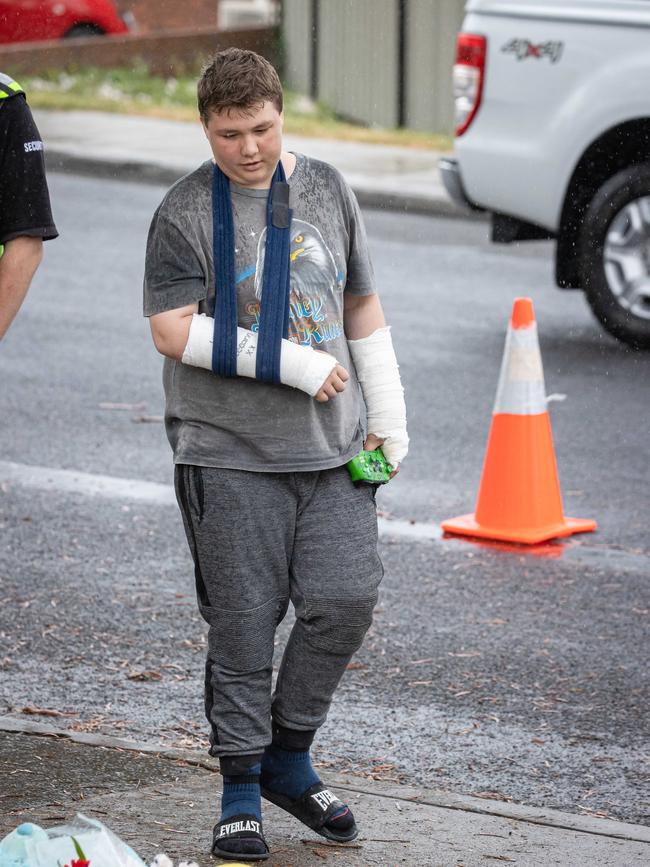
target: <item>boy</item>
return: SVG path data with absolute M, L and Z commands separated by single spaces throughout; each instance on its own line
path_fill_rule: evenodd
M 269 855 L 261 824 L 261 794 L 331 841 L 352 841 L 358 833 L 351 811 L 322 784 L 312 767 L 308 749 L 325 718 L 336 686 L 369 627 L 383 570 L 377 554 L 377 529 L 373 487 L 353 485 L 345 465 L 362 447 L 360 382 L 369 420 L 365 448 L 382 447 L 395 472 L 407 451 L 405 409 L 397 365 L 374 284 L 359 207 L 344 181 L 331 166 L 282 149 L 282 88 L 273 66 L 253 52 L 232 48 L 218 53 L 204 71 L 198 86 L 199 115 L 214 158 L 178 182 L 165 197 L 153 219 L 147 246 L 144 305 L 157 349 L 165 356 L 166 428 L 174 453 L 176 490 L 194 563 L 199 609 L 209 625 L 205 686 L 206 713 L 211 726 L 211 754 L 219 757 L 224 783 L 220 819 L 214 829 L 213 854 L 226 859 L 261 861 Z M 297 615 L 272 694 L 272 662 L 275 631 L 292 601 Z

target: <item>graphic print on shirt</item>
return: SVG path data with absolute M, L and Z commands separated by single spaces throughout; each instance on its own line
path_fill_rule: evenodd
M 343 323 L 339 315 L 332 316 L 332 308 L 336 309 L 341 305 L 328 304 L 328 299 L 334 300 L 335 294 L 343 292 L 343 275 L 337 267 L 331 251 L 325 242 L 318 228 L 304 221 L 293 219 L 291 225 L 290 257 L 291 267 L 290 284 L 291 288 L 288 333 L 289 339 L 301 344 L 319 346 L 343 335 Z M 261 233 L 258 245 L 254 284 L 256 301 L 248 305 L 246 312 L 255 318 L 250 330 L 257 331 L 259 326 L 259 315 L 266 242 L 266 226 Z

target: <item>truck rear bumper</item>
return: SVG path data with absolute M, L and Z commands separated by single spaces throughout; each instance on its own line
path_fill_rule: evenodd
M 444 157 L 439 160 L 438 166 L 442 181 L 446 190 L 452 201 L 460 207 L 474 211 L 480 211 L 484 210 L 469 199 L 465 190 L 462 179 L 460 168 L 456 159 Z

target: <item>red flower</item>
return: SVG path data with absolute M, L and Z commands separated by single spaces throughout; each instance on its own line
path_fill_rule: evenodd
M 70 867 L 89 867 L 91 861 L 80 859 L 72 861 Z M 68 867 L 68 865 L 64 865 L 64 867 Z

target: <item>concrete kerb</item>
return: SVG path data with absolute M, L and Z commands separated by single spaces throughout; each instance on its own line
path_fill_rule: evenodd
M 650 843 L 650 828 L 617 821 L 498 801 L 486 801 L 475 797 L 407 786 L 387 785 L 345 774 L 328 776 L 328 783 L 342 790 L 397 801 L 405 801 L 446 810 L 496 817 L 585 834 L 633 842 Z M 43 737 L 63 738 L 82 745 L 147 754 L 218 773 L 218 762 L 199 752 L 174 749 L 157 744 L 137 742 L 115 737 L 68 731 L 51 725 L 3 715 L 0 719 L 0 731 Z
M 144 162 L 135 161 L 127 162 L 72 154 L 54 147 L 47 148 L 46 157 L 48 171 L 130 182 L 164 186 L 170 186 L 186 174 L 186 170 Z M 371 189 L 353 184 L 353 189 L 361 207 L 396 212 L 417 214 L 475 221 L 483 221 L 487 219 L 486 213 L 460 210 L 451 200 L 436 196 L 418 196 L 411 194 L 388 193 L 379 189 Z

